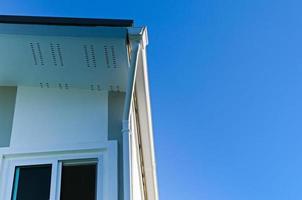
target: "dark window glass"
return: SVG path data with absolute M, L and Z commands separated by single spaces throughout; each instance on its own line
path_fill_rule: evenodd
M 93 163 L 94 164 L 76 165 L 67 165 L 62 167 L 61 191 L 61 200 L 95 200 L 96 198 L 96 180 L 97 168 L 97 164 Z
M 49 200 L 50 195 L 51 173 L 51 165 L 42 165 L 38 166 L 32 166 L 20 167 L 16 167 L 15 171 L 13 191 L 12 196 L 12 200 Z

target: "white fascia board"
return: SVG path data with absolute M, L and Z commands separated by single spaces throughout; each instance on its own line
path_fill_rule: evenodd
M 140 43 L 141 43 L 143 48 L 144 48 L 148 45 L 149 41 L 148 38 L 148 34 L 147 27 L 136 27 L 132 28 L 128 28 L 128 34 L 130 38 L 131 41 L 131 38 L 138 38 L 136 37 L 140 38 Z
M 156 162 L 155 155 L 153 134 L 152 117 L 150 98 L 149 85 L 147 67 L 146 51 L 145 48 L 142 52 L 142 60 L 141 64 L 138 68 L 136 80 L 136 93 L 137 97 L 138 111 L 140 120 L 141 135 L 143 150 L 143 154 L 145 170 L 146 178 L 147 191 L 148 199 L 154 200 L 158 200 L 158 188 L 157 179 Z
M 133 99 L 134 91 L 135 89 L 138 101 L 139 118 L 142 136 L 143 154 L 145 170 L 147 191 L 148 199 L 153 200 L 158 200 L 158 189 L 155 156 L 153 136 L 152 119 L 150 100 L 149 86 L 147 65 L 146 48 L 148 43 L 147 30 L 144 26 L 144 28 L 129 28 L 129 36 L 130 42 L 139 42 L 142 48 L 138 50 L 140 51 L 136 54 L 137 58 L 133 75 L 130 79 L 134 80 L 129 88 L 126 94 L 129 98 L 125 106 L 129 106 L 124 110 L 130 111 Z M 123 131 L 128 129 L 130 134 L 131 130 L 129 130 L 129 117 L 130 113 L 124 113 L 124 126 Z M 131 185 L 130 178 L 128 184 L 127 182 L 128 187 Z M 128 175 L 130 177 L 130 171 L 127 171 Z M 125 152 L 129 153 L 129 149 Z M 128 154 L 127 158 L 131 157 Z M 126 146 L 129 148 L 129 144 Z
M 126 96 L 124 109 L 123 116 L 123 120 L 125 121 L 129 121 L 130 117 L 130 112 L 133 99 L 134 89 L 136 80 L 136 76 L 138 65 L 139 59 L 141 59 L 141 56 L 140 56 L 142 49 L 145 49 L 148 40 L 147 37 L 147 31 L 146 27 L 142 27 L 144 28 L 129 28 L 128 33 L 128 37 L 130 44 L 131 48 L 130 61 L 128 77 L 128 82 L 126 90 Z

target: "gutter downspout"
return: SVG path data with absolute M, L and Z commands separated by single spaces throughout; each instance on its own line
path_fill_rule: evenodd
M 132 49 L 131 54 L 130 66 L 128 80 L 123 114 L 122 128 L 123 144 L 123 184 L 124 200 L 132 200 L 132 192 L 131 169 L 131 137 L 130 120 L 129 122 L 130 117 L 130 113 L 135 84 L 136 75 L 137 67 L 141 49 L 141 34 L 137 35 L 129 35 L 130 40 Z

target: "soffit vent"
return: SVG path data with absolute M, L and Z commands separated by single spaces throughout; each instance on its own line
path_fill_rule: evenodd
M 52 60 L 52 62 L 54 66 L 58 66 L 59 65 L 63 67 L 64 65 L 62 53 L 61 44 L 57 43 L 56 44 L 52 43 L 50 43 L 50 49 Z
M 116 54 L 115 46 L 113 45 L 104 45 L 104 56 L 107 68 L 119 68 L 117 62 L 118 64 L 118 62 Z
M 129 64 L 127 50 L 124 39 L 108 38 L 68 37 L 62 36 L 58 37 L 50 36 L 18 35 L 9 36 L 9 35 L 0 34 L 0 65 L 0 84 L 10 86 L 36 86 L 44 89 L 51 88 L 59 88 L 66 89 L 77 88 L 81 88 L 96 91 L 101 91 L 105 90 L 114 91 L 125 91 L 127 82 Z
M 117 59 L 116 61 L 117 57 L 116 59 L 115 47 L 113 45 L 109 48 L 111 49 L 112 63 L 113 67 L 116 68 L 117 68 Z
M 40 65 L 44 66 L 44 58 L 41 50 L 41 46 L 39 42 L 36 43 L 36 44 L 38 52 L 39 59 L 40 61 Z
M 41 46 L 39 42 L 33 42 L 29 43 L 32 55 L 34 65 L 39 65 L 44 66 L 44 58 L 41 50 Z
M 84 54 L 86 66 L 89 68 L 93 67 L 94 68 L 98 67 L 97 66 L 95 51 L 95 49 L 94 45 L 90 44 L 91 45 L 83 45 Z

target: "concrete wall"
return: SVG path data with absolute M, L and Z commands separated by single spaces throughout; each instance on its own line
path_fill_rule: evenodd
M 15 116 L 13 121 L 13 125 L 10 148 L 16 149 L 39 148 L 44 151 L 49 151 L 48 147 L 54 146 L 58 147 L 73 144 L 81 144 L 101 142 L 107 141 L 108 123 L 108 101 L 107 92 L 99 92 L 87 90 L 75 89 L 68 89 L 70 90 L 30 87 L 18 87 L 16 101 L 15 112 Z
M 15 104 L 16 92 L 16 87 L 12 87 L 0 86 L 0 147 L 8 147 L 10 143 L 11 135 L 13 120 Z
M 109 121 L 108 128 L 108 139 L 111 140 L 116 140 L 118 143 L 118 188 L 119 192 L 118 199 L 121 200 L 123 199 L 123 146 L 123 139 L 121 129 L 122 131 L 122 122 L 123 112 L 125 97 L 125 93 L 121 92 L 109 92 L 108 99 L 108 123 Z
M 72 153 L 84 155 L 96 152 L 103 154 L 102 161 L 101 159 L 104 174 L 100 175 L 103 177 L 100 183 L 100 194 L 104 195 L 103 199 L 122 200 L 123 194 L 123 168 L 122 137 L 121 133 L 122 123 L 121 124 L 124 102 L 124 93 L 118 92 L 96 91 L 77 89 L 59 89 L 49 88 L 27 87 L 21 86 L 15 89 L 16 98 L 10 98 L 9 102 L 14 110 L 14 117 L 9 121 L 12 126 L 11 137 L 7 136 L 8 140 L 10 139 L 10 144 L 5 147 L 0 147 L 0 199 L 6 200 L 6 195 L 10 195 L 14 174 L 14 168 L 12 168 L 12 161 L 20 159 L 34 159 L 33 164 L 36 160 L 59 155 L 67 157 Z M 8 104 L 0 102 L 0 106 Z

